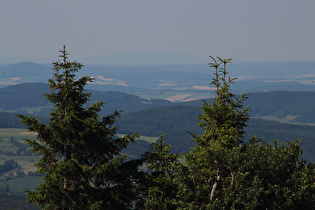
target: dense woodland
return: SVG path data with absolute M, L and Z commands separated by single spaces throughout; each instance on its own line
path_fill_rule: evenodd
M 311 153 L 313 134 L 312 127 L 274 122 L 258 119 L 249 119 L 253 116 L 276 115 L 280 118 L 287 117 L 289 109 L 295 109 L 300 121 L 304 121 L 303 112 L 295 107 L 299 104 L 290 102 L 295 95 L 287 92 L 279 94 L 287 95 L 285 103 L 275 103 L 274 109 L 263 106 L 265 102 L 263 92 L 258 98 L 246 95 L 235 95 L 232 90 L 234 80 L 228 77 L 227 66 L 232 59 L 211 58 L 213 62 L 209 64 L 214 71 L 214 79 L 209 83 L 217 89 L 215 99 L 178 104 L 174 104 L 163 100 L 145 101 L 139 97 L 113 92 L 105 93 L 110 97 L 118 100 L 123 96 L 137 112 L 122 114 L 107 108 L 103 101 L 97 102 L 99 92 L 85 92 L 85 85 L 93 80 L 87 75 L 77 79 L 76 75 L 83 66 L 81 63 L 68 61 L 68 54 L 64 47 L 60 56 L 62 60 L 54 63 L 54 76 L 49 81 L 49 91 L 45 93 L 46 100 L 42 100 L 43 109 L 34 112 L 32 116 L 19 113 L 19 118 L 29 131 L 38 132 L 37 139 L 25 140 L 33 152 L 42 156 L 37 164 L 38 170 L 43 176 L 43 182 L 33 191 L 28 189 L 27 194 L 29 201 L 43 208 L 72 209 L 247 209 L 312 209 L 315 204 L 315 168 L 312 162 L 314 157 Z M 13 114 L 1 112 L 4 120 L 1 126 L 22 126 L 14 120 Z M 138 140 L 139 134 L 150 136 L 158 135 L 159 141 L 150 145 Z M 310 150 L 305 153 L 308 162 L 303 160 L 301 145 Z M 311 101 L 300 95 L 304 106 Z M 271 142 L 275 133 L 282 138 Z M 268 95 L 272 100 L 281 101 L 276 96 Z M 251 103 L 260 105 L 253 107 L 252 114 L 249 107 Z M 303 143 L 296 139 L 303 135 Z M 313 93 L 304 93 L 312 98 Z M 292 107 L 283 106 L 289 102 Z M 18 105 L 12 108 L 20 111 Z M 47 120 L 48 111 L 50 115 Z
M 162 130 L 167 136 L 167 142 L 172 145 L 172 152 L 188 152 L 189 150 L 194 144 L 191 140 L 191 135 L 187 132 L 194 133 L 200 133 L 201 129 L 197 125 L 199 121 L 197 117 L 201 112 L 200 107 L 203 103 L 199 101 L 195 104 L 189 103 L 187 107 L 186 103 L 183 105 L 176 105 L 146 109 L 141 111 L 128 113 L 122 112 L 121 116 L 117 119 L 118 133 L 129 133 L 135 131 L 144 136 L 155 136 Z M 276 139 L 281 142 L 285 142 L 297 138 L 302 139 L 301 146 L 304 151 L 302 157 L 311 162 L 315 161 L 314 151 L 315 147 L 314 139 L 315 131 L 313 126 L 284 123 L 282 123 L 272 120 L 267 120 L 256 118 L 252 118 L 248 121 L 248 125 L 245 129 L 248 134 L 243 138 L 247 142 L 251 137 L 255 135 L 259 138 L 263 139 L 267 142 L 271 142 Z M 1 119 L 0 124 L 0 128 L 26 128 L 17 117 L 15 113 L 11 113 L 0 111 L 0 115 Z M 146 151 L 150 143 L 143 141 L 130 144 L 125 152 L 129 155 L 138 157 Z M 35 116 L 42 122 L 48 125 L 48 118 Z M 250 98 L 256 94 L 250 94 Z M 103 108 L 107 110 L 107 105 Z

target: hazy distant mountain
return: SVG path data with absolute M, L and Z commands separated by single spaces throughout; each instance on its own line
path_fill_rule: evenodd
M 245 106 L 251 107 L 250 115 L 254 117 L 269 116 L 273 116 L 281 119 L 285 119 L 292 122 L 311 123 L 315 123 L 315 111 L 314 107 L 315 101 L 315 92 L 307 91 L 294 92 L 284 91 L 269 91 L 271 92 L 250 93 L 249 99 L 245 101 Z M 42 96 L 49 91 L 48 84 L 42 83 L 24 83 L 21 84 L 0 88 L 0 110 L 15 110 L 19 112 L 38 112 L 37 115 L 46 116 L 50 110 L 49 102 Z M 176 103 L 167 100 L 155 99 L 145 99 L 133 94 L 130 94 L 117 91 L 106 91 L 86 90 L 92 93 L 91 99 L 88 104 L 98 101 L 103 100 L 106 104 L 103 110 L 102 114 L 107 114 L 113 112 L 115 109 L 120 110 L 126 113 L 134 112 L 156 107 L 162 107 L 176 105 L 181 105 L 199 107 L 202 105 L 202 100 L 195 100 L 186 102 Z
M 35 112 L 39 115 L 44 116 L 48 116 L 51 108 L 49 102 L 45 99 L 44 95 L 49 92 L 49 88 L 48 84 L 44 83 L 25 83 L 9 86 L 4 88 L 0 88 L 0 110 L 6 111 L 16 112 L 20 112 L 24 113 L 29 112 Z M 103 100 L 106 104 L 102 110 L 103 110 L 101 114 L 106 115 L 110 113 L 114 112 L 114 110 L 126 112 L 133 112 L 155 107 L 172 105 L 172 102 L 165 100 L 159 100 L 155 99 L 149 100 L 141 98 L 138 96 L 117 91 L 104 91 L 106 92 L 91 90 L 85 90 L 93 94 L 87 104 L 87 106 L 97 101 Z
M 207 62 L 201 65 L 122 65 L 118 66 L 112 65 L 88 65 L 83 62 L 85 66 L 78 74 L 78 76 L 89 75 L 95 78 L 94 83 L 88 85 L 87 88 L 92 90 L 107 91 L 119 91 L 137 95 L 143 98 L 149 99 L 153 98 L 170 100 L 175 102 L 192 100 L 211 97 L 215 93 L 209 88 L 209 83 L 213 76 L 213 70 L 207 66 Z M 310 61 L 306 62 L 270 62 L 248 63 L 233 63 L 228 66 L 228 71 L 230 71 L 230 76 L 239 78 L 233 87 L 233 91 L 237 93 L 259 92 L 280 90 L 283 91 L 315 91 L 315 61 Z M 35 82 L 47 82 L 54 72 L 51 69 L 51 64 L 45 65 L 27 62 L 0 66 L 0 87 L 4 87 L 15 84 Z
M 100 56 L 96 56 L 87 58 L 82 58 L 79 60 L 88 65 L 172 65 L 177 64 L 175 65 L 200 64 L 206 64 L 208 59 L 184 53 L 160 52 L 133 52 L 131 53 L 120 53 Z
M 38 77 L 43 76 L 48 77 L 46 76 L 50 76 L 54 73 L 51 70 L 51 65 L 46 65 L 29 62 L 20 62 L 22 63 L 18 63 L 6 65 L 1 65 L 0 70 L 1 78 L 7 78 L 19 76 L 22 77 L 32 77 L 36 76 Z
M 48 84 L 42 83 L 22 83 L 24 84 L 20 84 L 9 86 L 4 88 L 0 88 L 0 110 L 14 110 L 22 108 L 34 107 L 45 106 L 49 106 L 49 103 L 45 100 L 44 95 L 47 91 L 48 93 L 49 88 Z
M 20 63 L 5 65 L 1 65 L 0 68 L 0 87 L 4 87 L 10 85 L 22 83 L 37 82 L 47 82 L 48 78 L 52 77 L 53 72 L 50 65 L 46 65 L 38 64 L 30 62 L 24 62 Z
M 232 62 L 228 67 L 228 71 L 234 76 L 244 78 L 260 79 L 273 80 L 281 79 L 286 80 L 304 79 L 306 80 L 315 78 L 315 61 L 288 61 L 284 62 L 278 61 L 280 62 L 262 62 L 240 63 L 236 63 Z

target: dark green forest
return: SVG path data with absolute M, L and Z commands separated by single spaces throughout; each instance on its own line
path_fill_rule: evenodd
M 122 134 L 136 131 L 145 136 L 154 136 L 162 130 L 167 136 L 168 143 L 172 145 L 172 152 L 188 152 L 189 150 L 194 144 L 191 140 L 191 135 L 187 132 L 194 133 L 200 133 L 201 129 L 197 126 L 198 122 L 197 116 L 201 113 L 200 107 L 196 106 L 173 105 L 173 106 L 160 107 L 148 109 L 142 111 L 130 113 L 122 113 L 121 117 L 117 119 L 117 123 L 119 130 Z M 251 118 L 248 123 L 248 125 L 245 129 L 248 134 L 244 137 L 244 141 L 247 141 L 255 135 L 259 138 L 266 140 L 267 142 L 271 142 L 276 139 L 282 142 L 290 141 L 296 138 L 302 139 L 301 146 L 304 151 L 302 157 L 309 161 L 314 162 L 315 158 L 314 153 L 315 145 L 314 141 L 315 131 L 313 126 L 282 123 L 272 120 L 267 120 L 256 118 Z M 0 128 L 25 128 L 25 126 L 21 124 L 20 120 L 16 118 L 16 113 L 0 112 L 1 121 L 0 122 Z M 138 156 L 142 154 L 148 147 L 148 143 L 142 140 L 142 143 L 137 142 L 137 146 L 133 144 L 129 145 L 127 152 L 129 155 Z M 48 123 L 48 118 L 42 117 L 37 117 L 41 122 Z M 107 108 L 105 104 L 105 109 Z M 140 148 L 136 150 L 135 148 Z

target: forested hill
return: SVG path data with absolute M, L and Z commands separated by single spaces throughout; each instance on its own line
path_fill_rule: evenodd
M 178 106 L 162 107 L 154 108 L 133 113 L 124 114 L 118 119 L 117 124 L 121 133 L 138 132 L 142 135 L 149 136 L 155 136 L 161 133 L 162 130 L 167 136 L 167 142 L 172 144 L 174 151 L 179 152 L 186 152 L 194 145 L 191 141 L 191 135 L 187 132 L 196 133 L 200 133 L 201 129 L 197 126 L 198 122 L 197 118 L 201 111 L 200 107 L 192 106 L 184 106 L 176 105 Z
M 149 101 L 133 95 L 116 92 L 106 92 L 92 91 L 93 97 L 91 102 L 103 99 L 106 103 L 103 114 L 107 114 L 111 112 L 115 109 L 120 110 L 125 110 L 117 123 L 119 127 L 119 133 L 138 132 L 143 135 L 152 136 L 159 134 L 162 130 L 167 136 L 167 141 L 173 145 L 173 151 L 178 152 L 187 152 L 192 145 L 191 136 L 187 131 L 193 133 L 199 133 L 201 129 L 197 126 L 198 122 L 197 116 L 201 113 L 200 107 L 203 101 L 198 101 L 176 104 L 163 100 L 153 100 Z M 299 116 L 306 116 L 311 118 L 315 115 L 308 114 L 307 109 L 311 114 L 315 97 L 315 92 L 267 92 L 265 93 L 255 93 L 249 95 L 249 100 L 246 101 L 246 106 L 251 106 L 253 111 L 250 113 L 254 116 L 276 115 L 282 117 L 299 113 Z M 305 151 L 304 156 L 309 160 L 315 160 L 313 153 L 315 149 L 315 127 L 298 125 L 286 124 L 258 119 L 251 119 L 246 130 L 248 133 L 247 140 L 255 135 L 269 142 L 275 139 L 283 141 L 292 141 L 295 137 L 303 139 L 302 147 Z M 10 86 L 4 90 L 10 90 L 6 93 L 2 88 L 0 91 L 7 102 L 10 101 L 10 94 L 16 96 L 15 101 L 16 105 L 12 106 L 18 108 L 17 112 L 24 111 L 21 106 L 29 104 L 33 106 L 38 106 L 45 105 L 42 95 L 45 87 L 49 88 L 45 84 L 37 83 L 35 84 L 29 84 Z M 13 127 L 17 128 L 22 127 L 19 120 L 15 118 L 17 113 L 0 112 L 0 127 L 4 128 Z M 39 117 L 41 122 L 47 122 L 47 119 Z M 44 113 L 34 111 L 33 115 Z M 37 99 L 43 100 L 38 103 Z M 6 104 L 2 99 L 1 103 Z M 45 108 L 38 108 L 43 111 Z M 51 108 L 46 108 L 47 112 Z
M 32 112 L 37 115 L 44 116 L 48 116 L 51 108 L 49 102 L 45 99 L 44 95 L 50 91 L 48 84 L 44 83 L 24 83 L 22 84 L 14 85 L 3 88 L 0 88 L 0 110 L 4 111 L 6 110 L 13 111 L 21 113 Z M 137 111 L 154 107 L 172 105 L 172 102 L 165 100 L 156 100 L 158 99 L 147 100 L 131 94 L 128 94 L 116 91 L 106 91 L 106 92 L 91 90 L 86 91 L 92 93 L 91 99 L 88 103 L 88 105 L 93 103 L 97 101 L 103 100 L 106 104 L 103 110 L 103 114 L 107 114 L 113 112 L 114 110 L 123 111 L 124 113 Z
M 315 101 L 315 92 L 305 91 L 299 92 L 277 91 L 269 91 L 271 92 L 251 93 L 249 95 L 249 99 L 245 101 L 245 107 L 249 106 L 251 109 L 250 115 L 253 117 L 260 116 L 272 116 L 294 122 L 307 123 L 315 123 L 315 111 L 314 107 Z M 48 116 L 50 109 L 50 105 L 46 100 L 43 95 L 49 91 L 48 85 L 44 83 L 25 83 L 21 84 L 0 88 L 0 110 L 5 111 L 14 111 L 22 113 L 33 113 L 42 116 Z M 113 112 L 115 109 L 127 113 L 139 111 L 156 107 L 178 105 L 193 106 L 200 107 L 202 104 L 202 100 L 191 101 L 183 103 L 173 103 L 167 100 L 155 99 L 147 100 L 134 95 L 116 91 L 106 91 L 106 92 L 91 90 L 86 91 L 92 93 L 92 97 L 88 104 L 102 100 L 106 103 L 102 114 L 107 114 Z
M 123 114 L 119 120 L 118 119 L 117 125 L 119 125 L 119 132 L 125 133 L 134 132 L 138 132 L 143 135 L 153 136 L 159 134 L 162 130 L 167 136 L 167 142 L 173 146 L 175 152 L 188 152 L 190 148 L 195 145 L 191 142 L 192 136 L 187 132 L 194 133 L 198 133 L 202 132 L 198 125 L 199 121 L 197 117 L 201 112 L 201 108 L 194 106 L 173 106 L 169 107 L 164 107 L 154 108 L 134 113 Z M 278 122 L 254 118 L 249 121 L 248 125 L 245 129 L 247 134 L 243 141 L 247 142 L 256 135 L 259 138 L 264 140 L 269 143 L 276 139 L 282 142 L 293 141 L 295 138 L 302 139 L 301 145 L 304 152 L 303 158 L 313 162 L 315 161 L 315 131 L 314 126 L 300 125 L 280 123 Z
M 251 107 L 251 112 L 249 113 L 251 117 L 272 116 L 289 121 L 293 122 L 306 123 L 315 123 L 315 111 L 314 107 L 315 101 L 315 92 L 307 91 L 294 92 L 284 91 L 269 91 L 271 92 L 252 93 L 248 94 L 248 100 L 245 100 L 244 105 L 246 107 Z M 183 105 L 196 106 L 201 106 L 203 102 L 202 100 L 195 100 L 197 101 L 192 101 L 181 103 L 179 103 Z M 205 99 L 206 101 L 210 101 L 212 99 Z
M 4 88 L 0 88 L 0 110 L 12 110 L 29 107 L 47 106 L 49 104 L 45 99 L 43 95 L 47 92 L 48 92 L 49 88 L 48 84 L 42 83 L 22 83 L 24 84 L 20 84 L 9 86 Z

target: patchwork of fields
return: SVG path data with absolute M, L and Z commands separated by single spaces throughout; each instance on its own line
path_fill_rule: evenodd
M 29 138 L 34 140 L 36 137 L 36 133 L 29 132 L 25 129 L 9 128 L 0 128 L 0 165 L 2 165 L 7 161 L 12 160 L 17 163 L 17 167 L 13 169 L 4 172 L 0 172 L 0 192 L 6 192 L 9 190 L 10 193 L 24 193 L 24 190 L 28 189 L 32 190 L 35 189 L 38 184 L 42 183 L 42 177 L 35 173 L 36 171 L 36 167 L 34 164 L 39 160 L 41 156 L 37 155 L 31 153 L 29 148 L 25 145 L 23 139 Z M 154 143 L 159 137 L 154 137 L 142 136 L 140 139 L 149 143 Z M 124 134 L 119 134 L 120 137 Z

